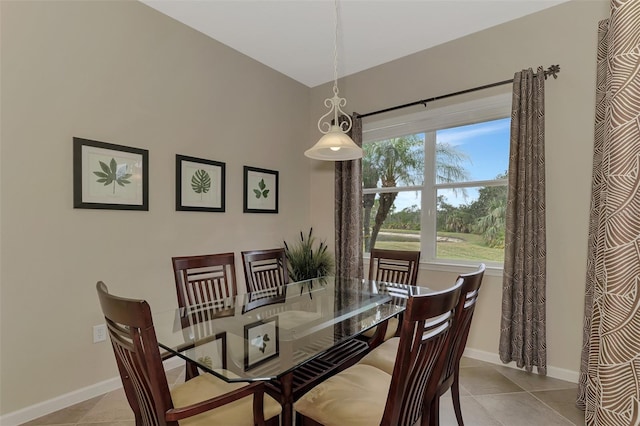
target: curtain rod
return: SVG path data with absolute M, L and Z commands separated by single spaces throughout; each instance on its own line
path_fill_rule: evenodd
M 354 113 L 357 117 L 362 118 L 384 113 L 417 105 L 422 105 L 426 107 L 426 103 L 446 98 L 464 94 L 476 91 L 513 83 L 513 79 L 506 80 L 456 92 L 438 96 L 413 102 L 363 114 Z M 551 65 L 544 73 L 545 81 L 550 74 L 557 80 L 557 75 L 560 71 L 560 65 Z

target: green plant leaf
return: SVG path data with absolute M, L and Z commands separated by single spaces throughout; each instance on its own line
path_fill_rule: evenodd
M 104 172 L 105 173 L 108 175 L 109 174 L 111 174 L 111 171 L 108 165 L 105 163 L 101 161 L 99 161 L 100 166 Z
M 193 175 L 191 179 L 191 186 L 195 193 L 200 194 L 204 194 L 210 191 L 211 185 L 211 178 L 209 174 L 203 169 L 198 169 Z
M 266 184 L 264 183 L 264 179 L 261 179 L 258 183 L 258 189 L 253 189 L 257 199 L 258 199 L 262 197 L 267 198 L 270 191 L 269 189 L 264 189 L 266 188 Z
M 99 178 L 95 182 L 102 183 L 107 186 L 113 183 L 113 193 L 115 194 L 116 183 L 122 187 L 132 182 L 128 180 L 133 174 L 126 173 L 128 167 L 126 163 L 119 168 L 115 158 L 111 158 L 109 165 L 99 160 L 99 165 L 102 171 L 93 171 L 93 174 Z
M 97 176 L 100 178 L 96 180 L 96 182 L 105 184 L 103 186 L 107 186 L 113 182 L 113 179 L 107 174 L 102 172 L 96 171 L 92 172 Z
M 316 248 L 316 240 L 312 233 L 312 228 L 306 238 L 303 232 L 299 232 L 299 239 L 294 243 L 284 243 L 289 275 L 292 281 L 300 281 L 330 275 L 334 266 L 334 260 L 332 254 L 327 251 L 327 246 L 324 241 L 319 243 Z

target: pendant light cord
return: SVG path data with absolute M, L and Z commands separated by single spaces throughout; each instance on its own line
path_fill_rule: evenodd
M 337 83 L 338 77 L 338 0 L 334 0 L 334 79 L 333 91 L 336 96 L 339 94 Z
M 352 118 L 341 109 L 346 105 L 346 99 L 339 97 L 338 82 L 338 15 L 338 0 L 334 0 L 334 74 L 333 97 L 325 100 L 324 104 L 330 110 L 318 120 L 318 128 L 322 134 L 327 134 L 333 131 L 340 132 L 345 134 L 350 131 L 352 124 Z

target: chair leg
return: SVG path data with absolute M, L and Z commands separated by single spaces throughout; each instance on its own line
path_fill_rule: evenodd
M 368 342 L 369 348 L 372 349 L 378 346 L 384 342 L 384 337 L 386 333 L 386 330 L 388 326 L 388 320 L 387 320 L 377 326 L 374 334 Z
M 454 374 L 454 379 L 452 383 L 451 389 L 451 393 L 452 397 L 454 410 L 458 424 L 460 426 L 464 426 L 461 410 L 459 388 L 459 371 L 457 368 Z
M 199 375 L 198 369 L 197 369 L 196 365 L 190 362 L 186 362 L 185 375 L 185 382 Z
M 399 337 L 400 335 L 401 325 L 403 321 L 403 317 L 402 312 L 395 317 L 397 318 L 399 322 L 395 332 L 394 337 Z
M 420 421 L 420 426 L 430 426 L 430 416 L 431 408 L 427 409 L 423 409 Z
M 439 404 L 439 396 L 435 396 L 430 405 L 429 416 L 429 426 L 439 426 L 439 409 L 440 411 Z

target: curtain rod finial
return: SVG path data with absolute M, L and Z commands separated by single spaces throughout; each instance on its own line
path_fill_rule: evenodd
M 552 75 L 554 79 L 557 79 L 557 73 L 561 72 L 560 71 L 560 66 L 558 65 L 551 65 L 545 72 L 545 79 L 550 75 Z

